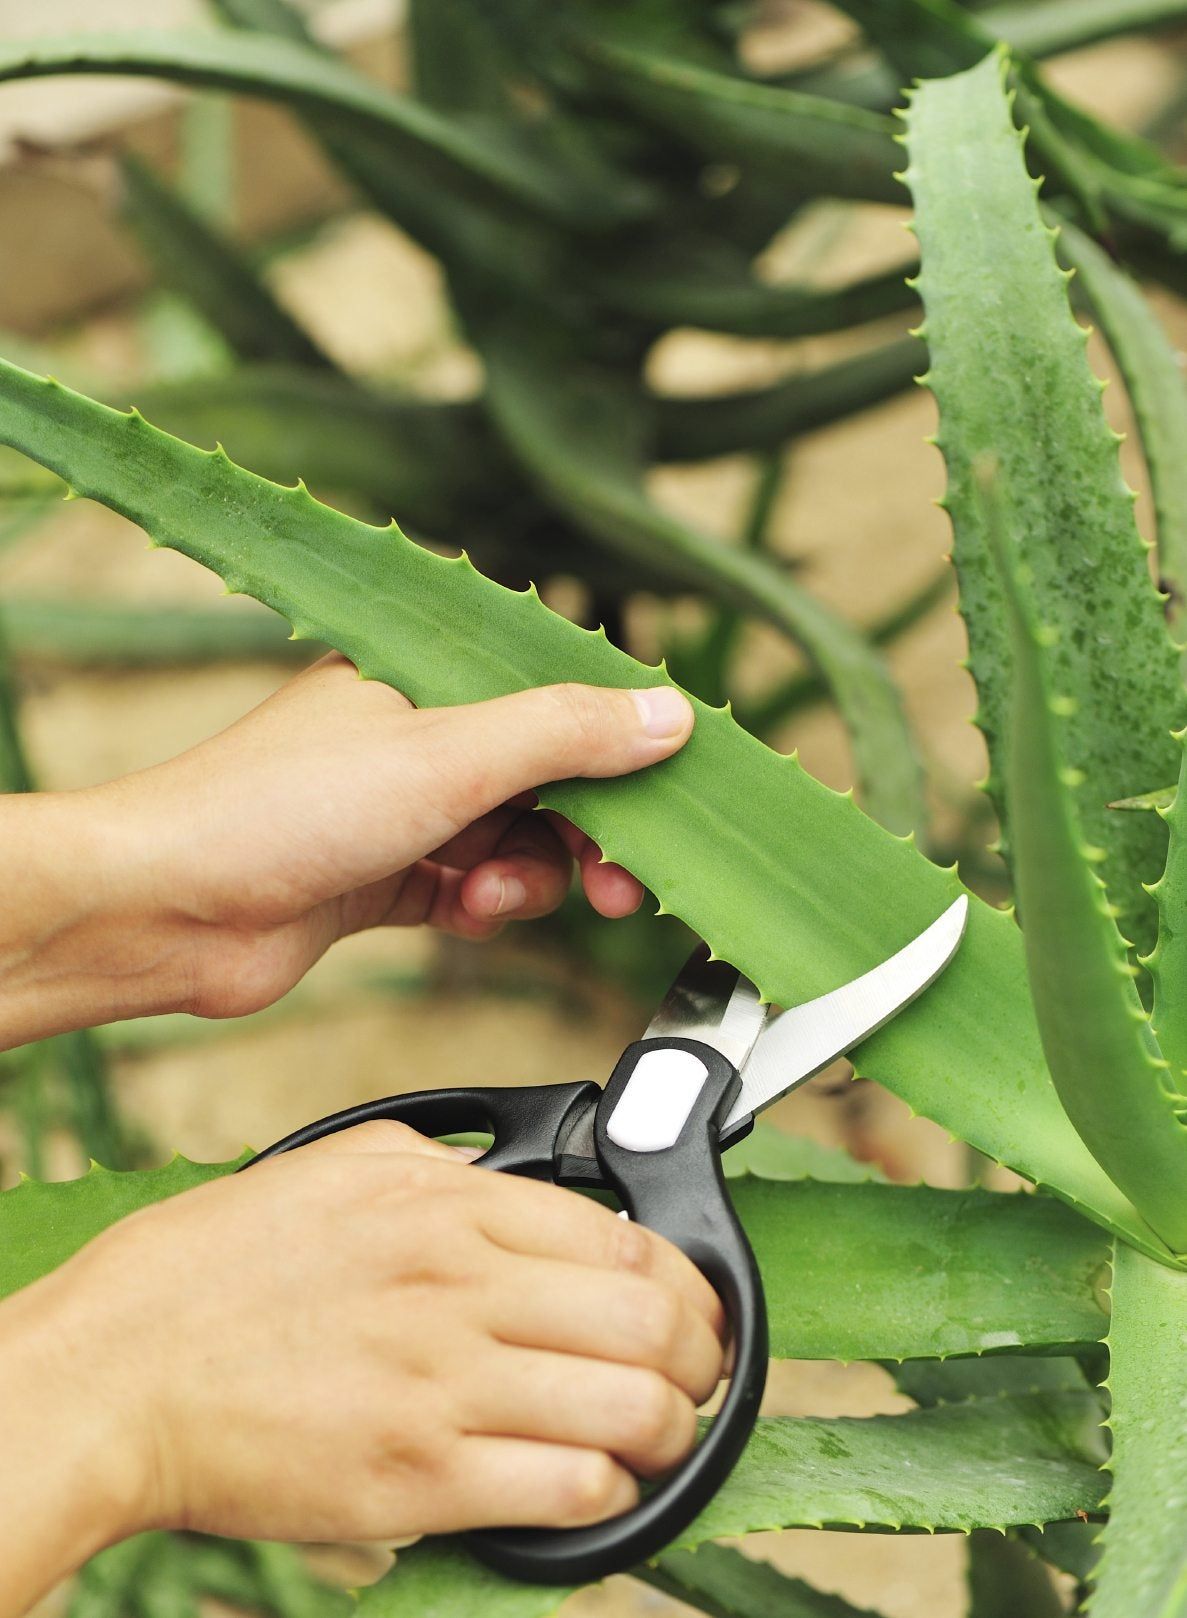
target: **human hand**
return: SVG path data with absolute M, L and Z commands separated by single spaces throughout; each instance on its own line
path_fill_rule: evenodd
M 124 1504 L 109 1538 L 156 1526 L 286 1540 L 378 1540 L 493 1525 L 574 1526 L 621 1512 L 637 1500 L 636 1475 L 655 1476 L 681 1460 L 695 1442 L 694 1410 L 721 1376 L 723 1316 L 714 1292 L 686 1258 L 658 1236 L 567 1190 L 475 1170 L 449 1149 L 388 1121 L 365 1125 L 159 1204 L 118 1223 L 18 1299 L 48 1310 L 56 1343 L 73 1345 L 72 1387 L 99 1388 L 119 1420 L 119 1448 L 107 1441 L 107 1493 Z
M 607 916 L 625 916 L 642 900 L 639 883 L 560 817 L 531 810 L 531 789 L 552 779 L 619 775 L 662 760 L 682 746 L 693 726 L 691 706 L 669 686 L 642 694 L 569 685 L 537 689 L 482 704 L 421 711 L 381 682 L 361 681 L 348 661 L 334 653 L 300 675 L 228 730 L 169 762 L 89 791 L 5 801 L 6 915 L 0 922 L 0 970 L 5 970 L 0 1047 L 83 1024 L 175 1009 L 220 1018 L 255 1011 L 283 995 L 337 938 L 369 927 L 426 923 L 469 938 L 489 937 L 509 919 L 541 916 L 562 902 L 576 860 L 590 904 Z M 648 719 L 640 700 L 660 703 Z

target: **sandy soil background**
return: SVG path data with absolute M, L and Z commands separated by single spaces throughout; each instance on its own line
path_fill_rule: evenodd
M 161 1150 L 222 1159 L 348 1102 L 436 1082 L 513 1082 L 605 1075 L 646 1014 L 628 993 L 534 950 L 530 934 L 504 939 L 478 956 L 412 933 L 352 939 L 315 970 L 290 1007 L 233 1028 L 163 1026 L 130 1030 L 115 1043 L 115 1078 L 121 1105 Z M 772 532 L 820 597 L 860 621 L 930 577 L 949 544 L 946 519 L 931 504 L 943 485 L 939 455 L 924 442 L 933 425 L 931 399 L 921 391 L 796 444 Z M 144 327 L 120 298 L 142 272 L 109 217 L 103 154 L 39 177 L 12 155 L 0 182 L 0 327 L 37 335 L 48 315 L 77 310 L 67 350 L 81 368 L 120 375 L 136 371 Z M 271 271 L 277 291 L 343 363 L 446 395 L 466 391 L 474 362 L 456 345 L 434 265 L 394 230 L 369 216 L 344 213 Z M 283 673 L 263 662 L 168 672 L 76 672 L 40 660 L 21 667 L 26 735 L 42 783 L 63 789 L 95 782 L 171 755 L 232 720 L 274 688 Z M 219 582 L 174 554 L 146 551 L 143 535 L 98 507 L 68 505 L 0 560 L 0 593 L 158 603 L 215 601 Z M 949 1618 L 962 1610 L 963 1543 L 958 1537 L 876 1537 L 798 1532 L 752 1539 L 746 1547 L 892 1618 Z M 954 1185 L 964 1172 L 960 1150 L 893 1100 L 835 1071 L 821 1077 L 777 1110 L 777 1123 L 876 1158 L 896 1176 Z M 975 782 L 983 768 L 959 619 L 946 604 L 895 646 L 890 657 L 925 749 L 957 787 Z M 0 94 L 0 140 L 31 123 L 52 131 L 82 106 L 93 128 L 132 121 L 128 139 L 154 150 L 167 145 L 171 97 L 138 86 L 131 101 L 80 86 L 33 85 Z M 828 343 L 748 344 L 676 333 L 654 358 L 656 382 L 673 389 L 745 386 L 830 357 Z M 278 114 L 247 112 L 249 193 L 272 168 L 272 215 L 243 203 L 254 228 L 265 228 L 280 207 L 328 206 L 338 191 Z M 1152 108 L 1171 66 L 1156 46 L 1121 44 L 1060 65 L 1060 83 L 1116 118 L 1136 121 Z M 767 1403 L 770 1412 L 865 1415 L 906 1405 L 877 1368 L 793 1363 L 776 1367 Z M 655 477 L 657 496 L 730 535 L 754 472 L 744 461 Z M 901 220 L 886 210 L 825 220 L 833 235 L 829 269 L 847 275 L 902 256 Z M 839 788 L 851 784 L 849 751 L 835 719 L 822 709 L 803 716 L 785 738 L 812 771 Z M 566 1618 L 688 1611 L 626 1580 L 575 1597 Z M 781 6 L 753 49 L 772 56 L 828 22 L 807 6 Z M 792 664 L 795 656 L 764 631 L 753 633 L 747 673 L 757 684 Z M 0 35 L 49 26 L 66 6 L 29 7 L 0 3 Z M 370 1577 L 386 1559 L 363 1551 L 326 1561 L 349 1580 Z M 82 1166 L 67 1140 L 54 1143 L 53 1172 L 68 1177 Z M 73 200 L 87 240 L 57 252 Z M 7 1173 L 20 1165 L 12 1131 L 0 1138 Z M 104 24 L 145 13 L 108 2 Z M 1182 337 L 1182 313 L 1160 298 L 1158 308 Z M 1128 448 L 1126 473 L 1143 488 L 1142 468 Z M 1110 409 L 1125 424 L 1120 390 L 1111 389 Z M 306 175 L 303 197 L 293 201 L 291 175 Z M 176 19 L 151 6 L 153 23 Z

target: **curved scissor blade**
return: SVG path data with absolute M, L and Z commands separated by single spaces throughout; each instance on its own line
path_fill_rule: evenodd
M 738 1070 L 748 1061 L 766 1022 L 767 1012 L 756 987 L 727 962 L 710 957 L 708 946 L 701 944 L 691 953 L 645 1031 L 643 1038 L 676 1036 L 701 1041 L 722 1052 Z
M 880 1028 L 928 987 L 946 967 L 960 943 L 967 917 L 967 897 L 961 896 L 932 924 L 897 953 L 862 976 L 821 997 L 789 1009 L 768 1022 L 742 1072 L 743 1087 L 724 1129 L 762 1110 Z

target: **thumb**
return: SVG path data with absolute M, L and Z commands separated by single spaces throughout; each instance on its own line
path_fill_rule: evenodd
M 671 685 L 660 685 L 644 690 L 623 690 L 568 684 L 534 689 L 473 705 L 424 711 L 422 720 L 432 727 L 433 770 L 438 782 L 452 784 L 458 796 L 450 805 L 459 827 L 519 793 L 553 781 L 572 777 L 601 778 L 626 774 L 668 758 L 689 739 L 695 719 L 689 700 Z

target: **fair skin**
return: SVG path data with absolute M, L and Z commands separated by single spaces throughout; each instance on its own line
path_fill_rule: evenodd
M 721 1377 L 723 1320 L 716 1296 L 688 1261 L 660 1238 L 563 1189 L 478 1172 L 453 1151 L 392 1124 L 371 1124 L 183 1195 L 117 1223 L 57 1270 L 0 1305 L 5 1464 L 0 1470 L 0 1618 L 12 1618 L 95 1550 L 147 1527 L 182 1527 L 251 1538 L 381 1540 L 488 1525 L 576 1526 L 629 1508 L 639 1483 L 677 1464 L 694 1442 L 694 1410 Z M 6 902 L 0 920 L 0 1046 L 114 1018 L 183 1009 L 214 1018 L 239 1015 L 274 1001 L 338 938 L 371 926 L 429 924 L 472 939 L 557 906 L 576 866 L 589 903 L 611 917 L 635 909 L 642 889 L 568 824 L 529 809 L 533 787 L 567 775 L 612 776 L 662 761 L 687 740 L 693 716 L 680 699 L 651 714 L 631 693 L 555 687 L 468 708 L 420 711 L 332 656 L 301 676 L 227 732 L 169 763 L 91 791 L 2 801 Z

